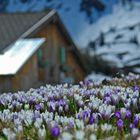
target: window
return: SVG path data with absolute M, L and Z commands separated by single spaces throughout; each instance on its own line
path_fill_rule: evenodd
M 63 46 L 61 49 L 60 47 L 60 64 L 62 65 L 66 63 L 66 50 Z
M 39 49 L 37 53 L 38 59 L 38 64 L 40 68 L 46 68 L 46 67 L 48 64 L 48 62 L 45 58 L 43 54 L 43 53 L 42 49 Z

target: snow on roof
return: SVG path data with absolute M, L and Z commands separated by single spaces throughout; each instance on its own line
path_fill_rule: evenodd
M 35 39 L 21 39 L 17 40 L 14 44 L 10 45 L 9 49 L 4 53 L 5 54 L 0 55 L 0 75 L 13 75 L 17 73 L 17 72 L 24 64 L 33 54 L 35 52 L 36 52 L 39 47 L 44 43 L 45 39 L 43 38 L 37 38 Z

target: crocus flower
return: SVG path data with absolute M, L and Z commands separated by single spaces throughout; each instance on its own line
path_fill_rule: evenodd
M 30 104 L 25 104 L 24 107 L 24 109 L 28 110 L 30 106 L 28 105 Z
M 89 86 L 92 82 L 91 80 L 85 80 L 84 83 L 85 86 Z
M 35 109 L 39 111 L 40 109 L 41 111 L 41 106 L 42 105 L 39 104 L 35 105 Z
M 38 131 L 38 139 L 41 140 L 46 140 L 46 131 L 44 127 L 43 128 L 39 128 Z
M 111 96 L 113 104 L 115 104 L 116 105 L 119 101 L 119 96 L 115 94 L 111 94 L 113 95 Z
M 117 122 L 117 126 L 119 130 L 122 130 L 124 127 L 124 123 L 122 119 L 119 119 Z
M 140 121 L 140 120 L 138 115 L 135 115 L 134 118 L 134 123 L 136 127 L 139 123 Z
M 126 118 L 129 119 L 132 117 L 132 112 L 129 110 L 127 110 L 126 113 Z
M 33 114 L 33 120 L 36 121 L 37 117 L 38 119 L 40 115 L 39 111 L 35 110 L 35 112 Z
M 93 124 L 95 121 L 95 120 L 94 116 L 90 116 L 89 120 L 89 124 Z
M 120 113 L 121 111 L 121 117 L 124 119 L 126 116 L 126 108 L 121 108 Z
M 51 128 L 51 133 L 54 137 L 58 137 L 60 134 L 60 128 L 58 126 L 54 126 L 56 127 Z
M 40 128 L 42 124 L 43 120 L 41 118 L 37 118 L 34 124 L 34 125 L 36 128 Z
M 129 128 L 130 126 L 130 129 L 137 127 L 134 125 L 136 124 L 130 123 Z
M 103 132 L 108 132 L 112 129 L 112 125 L 105 123 L 106 124 L 102 124 L 101 127 L 101 128 Z
M 70 128 L 74 128 L 75 125 L 74 122 L 70 122 L 69 125 Z
M 63 100 L 59 100 L 58 103 L 59 105 L 64 106 L 66 104 Z
M 95 134 L 91 134 L 90 136 L 90 140 L 97 140 L 97 136 Z
M 63 132 L 62 135 L 62 140 L 73 140 L 73 135 L 67 132 Z
M 67 104 L 64 109 L 66 110 L 64 111 L 69 111 L 69 106 Z
M 83 111 L 83 117 L 84 119 L 89 117 L 89 115 L 90 115 L 88 111 Z
M 137 85 L 134 87 L 134 91 L 139 90 L 139 87 Z
M 116 111 L 115 115 L 117 119 L 120 119 L 121 118 L 121 114 L 120 111 Z
M 131 134 L 134 139 L 136 139 L 137 138 L 139 134 L 139 130 L 136 128 L 134 128 L 131 130 Z
M 137 102 L 138 104 L 137 98 L 133 98 L 132 101 L 133 105 L 135 110 L 138 110 L 138 106 Z
M 109 96 L 105 96 L 107 97 L 104 97 L 104 101 L 107 105 L 108 104 L 111 102 L 111 98 Z
M 81 130 L 77 131 L 76 130 L 75 137 L 76 139 L 79 140 L 84 140 L 85 132 Z
M 59 109 L 59 113 L 62 113 L 63 111 L 63 107 L 61 106 L 60 105 L 58 111 Z

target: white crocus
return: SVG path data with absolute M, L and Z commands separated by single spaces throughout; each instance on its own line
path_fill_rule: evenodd
M 93 132 L 97 131 L 98 127 L 99 126 L 95 123 L 91 125 L 87 125 L 87 129 L 92 132 Z
M 95 134 L 91 134 L 90 136 L 90 140 L 97 140 L 97 136 Z
M 25 104 L 24 107 L 25 110 L 28 110 L 30 106 L 28 105 L 30 104 Z
M 85 133 L 83 132 L 85 131 L 80 130 L 78 131 L 76 131 L 75 136 L 76 140 L 84 140 Z
M 23 132 L 23 126 L 21 125 L 20 124 L 17 128 L 17 132 L 19 133 Z
M 16 134 L 9 129 L 11 128 L 4 128 L 3 131 L 4 135 L 6 136 L 8 140 L 16 140 Z
M 41 140 L 45 140 L 46 138 L 46 130 L 44 126 L 42 127 L 44 128 L 39 128 L 38 131 L 38 139 Z
M 121 111 L 122 118 L 124 119 L 126 115 L 126 108 L 121 108 L 120 113 Z
M 112 94 L 112 95 L 111 97 L 113 101 L 116 105 L 119 101 L 119 96 L 115 94 Z
M 133 138 L 136 138 L 138 136 L 139 132 L 140 131 L 136 128 L 134 128 L 131 130 L 131 134 Z
M 73 135 L 67 132 L 63 132 L 65 133 L 62 133 L 62 137 L 61 140 L 72 140 L 73 139 Z
M 76 119 L 75 121 L 76 125 L 78 128 L 83 130 L 84 128 L 84 124 L 83 120 Z
M 112 125 L 105 123 L 106 124 L 102 124 L 101 127 L 101 128 L 103 132 L 107 132 L 111 130 L 112 129 Z
M 16 140 L 16 134 L 15 133 L 11 133 L 7 136 L 8 140 Z
M 42 119 L 41 118 L 37 118 L 34 124 L 36 128 L 40 128 L 42 124 Z
M 22 123 L 20 119 L 18 118 L 16 119 L 14 119 L 14 124 L 17 125 L 21 125 Z

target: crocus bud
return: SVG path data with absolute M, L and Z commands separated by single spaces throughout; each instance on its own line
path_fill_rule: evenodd
M 118 130 L 122 130 L 124 127 L 124 123 L 122 119 L 119 119 L 117 122 L 117 124 Z
M 132 117 L 132 112 L 129 110 L 127 110 L 126 113 L 126 118 L 129 119 Z
M 67 104 L 65 107 L 65 108 L 66 113 L 69 109 L 69 106 Z
M 38 139 L 41 140 L 46 140 L 46 132 L 45 128 L 40 128 L 38 131 Z
M 121 108 L 121 110 L 120 110 L 122 118 L 124 119 L 126 115 L 126 108 Z
M 121 118 L 121 114 L 120 111 L 116 111 L 115 116 L 118 120 L 119 119 Z
M 59 113 L 62 113 L 63 111 L 63 107 L 61 106 L 59 106 Z
M 24 107 L 25 110 L 28 110 L 30 106 L 28 105 L 30 104 L 25 104 Z

